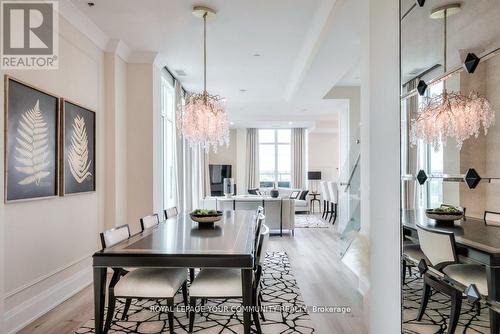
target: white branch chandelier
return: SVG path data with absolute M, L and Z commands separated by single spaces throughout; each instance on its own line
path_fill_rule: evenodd
M 495 120 L 495 113 L 490 103 L 487 98 L 473 91 L 467 96 L 460 93 L 450 92 L 446 92 L 446 82 L 448 76 L 443 79 L 443 93 L 428 99 L 420 108 L 417 118 L 412 120 L 410 133 L 412 145 L 417 145 L 419 140 L 432 145 L 436 151 L 440 148 L 441 143 L 445 144 L 448 137 L 454 137 L 456 141 L 458 150 L 462 148 L 463 142 L 472 136 L 479 137 L 481 126 L 483 126 L 485 136 L 488 128 L 494 124 Z M 460 4 L 450 4 L 437 9 L 431 14 L 431 18 L 444 18 L 444 71 L 446 74 L 447 44 L 447 17 L 459 12 L 460 8 Z
M 189 93 L 186 98 L 185 104 L 179 106 L 177 116 L 177 124 L 180 131 L 191 146 L 195 146 L 200 145 L 205 151 L 209 151 L 211 147 L 216 152 L 218 146 L 229 144 L 229 124 L 226 113 L 224 109 L 224 99 L 219 96 L 210 95 L 207 91 L 206 86 L 206 25 L 207 17 L 214 17 L 216 13 L 212 9 L 195 5 L 193 9 L 193 14 L 203 18 L 204 26 L 204 88 L 202 93 Z

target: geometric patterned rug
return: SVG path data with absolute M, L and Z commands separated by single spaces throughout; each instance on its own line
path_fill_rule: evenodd
M 439 333 L 446 333 L 448 324 L 451 305 L 448 297 L 432 289 L 432 295 L 428 303 L 424 316 L 420 322 L 416 320 L 418 313 L 422 291 L 423 282 L 416 268 L 412 268 L 412 276 L 406 276 L 406 282 L 403 286 L 403 333 L 407 334 L 420 333 L 430 334 Z M 477 307 L 464 300 L 462 302 L 461 313 L 455 333 L 490 333 L 489 322 L 489 309 L 483 305 L 479 316 L 477 312 Z
M 323 220 L 319 214 L 296 214 L 295 217 L 295 227 L 298 228 L 328 228 L 332 225 L 331 224 L 324 220 Z
M 314 333 L 314 327 L 301 296 L 297 283 L 291 270 L 287 254 L 283 252 L 268 252 L 264 263 L 262 283 L 263 304 L 266 321 L 261 321 L 262 333 L 308 333 Z M 118 299 L 114 319 L 109 333 L 146 333 L 150 334 L 169 333 L 167 313 L 156 311 L 166 305 L 166 301 L 133 300 L 129 310 L 127 319 L 120 321 L 124 305 L 123 300 Z M 196 314 L 193 333 L 213 334 L 218 333 L 243 333 L 242 314 L 237 308 L 241 305 L 241 299 L 209 299 L 204 307 L 210 311 L 202 311 Z M 174 312 L 174 327 L 175 333 L 188 333 L 189 320 L 185 312 Z M 94 319 L 88 321 L 74 333 L 94 333 Z M 183 306 L 182 295 L 178 293 L 174 301 L 181 311 Z M 256 332 L 253 326 L 252 331 Z

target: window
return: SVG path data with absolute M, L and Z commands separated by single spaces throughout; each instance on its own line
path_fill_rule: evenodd
M 259 132 L 259 165 L 260 187 L 264 188 L 273 187 L 275 183 L 280 187 L 289 188 L 291 185 L 291 129 L 261 129 Z
M 174 154 L 175 150 L 175 106 L 174 90 L 171 84 L 164 78 L 162 78 L 161 89 L 161 121 L 162 157 L 163 183 L 162 189 L 163 199 L 163 208 L 165 209 L 176 206 L 175 191 L 176 187 L 175 170 L 174 166 L 175 162 L 175 158 Z

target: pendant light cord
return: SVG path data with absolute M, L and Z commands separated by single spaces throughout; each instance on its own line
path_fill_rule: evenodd
M 443 53 L 444 61 L 443 66 L 444 64 L 444 73 L 446 73 L 447 69 L 447 9 L 444 9 L 444 40 Z M 444 80 L 443 83 L 443 91 L 446 92 L 446 80 Z
M 206 49 L 206 28 L 207 12 L 205 12 L 203 16 L 204 24 L 204 94 L 208 93 L 207 92 L 206 87 L 207 86 L 206 83 L 206 66 L 207 62 Z

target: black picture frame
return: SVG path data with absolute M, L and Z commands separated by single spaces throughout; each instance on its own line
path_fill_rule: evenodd
M 4 203 L 57 197 L 58 193 L 59 181 L 59 112 L 60 104 L 59 97 L 7 75 L 4 75 L 4 138 L 5 142 L 4 153 Z
M 95 112 L 90 109 L 73 102 L 66 99 L 61 99 L 61 133 L 60 186 L 60 196 L 92 192 L 96 192 L 96 123 Z

